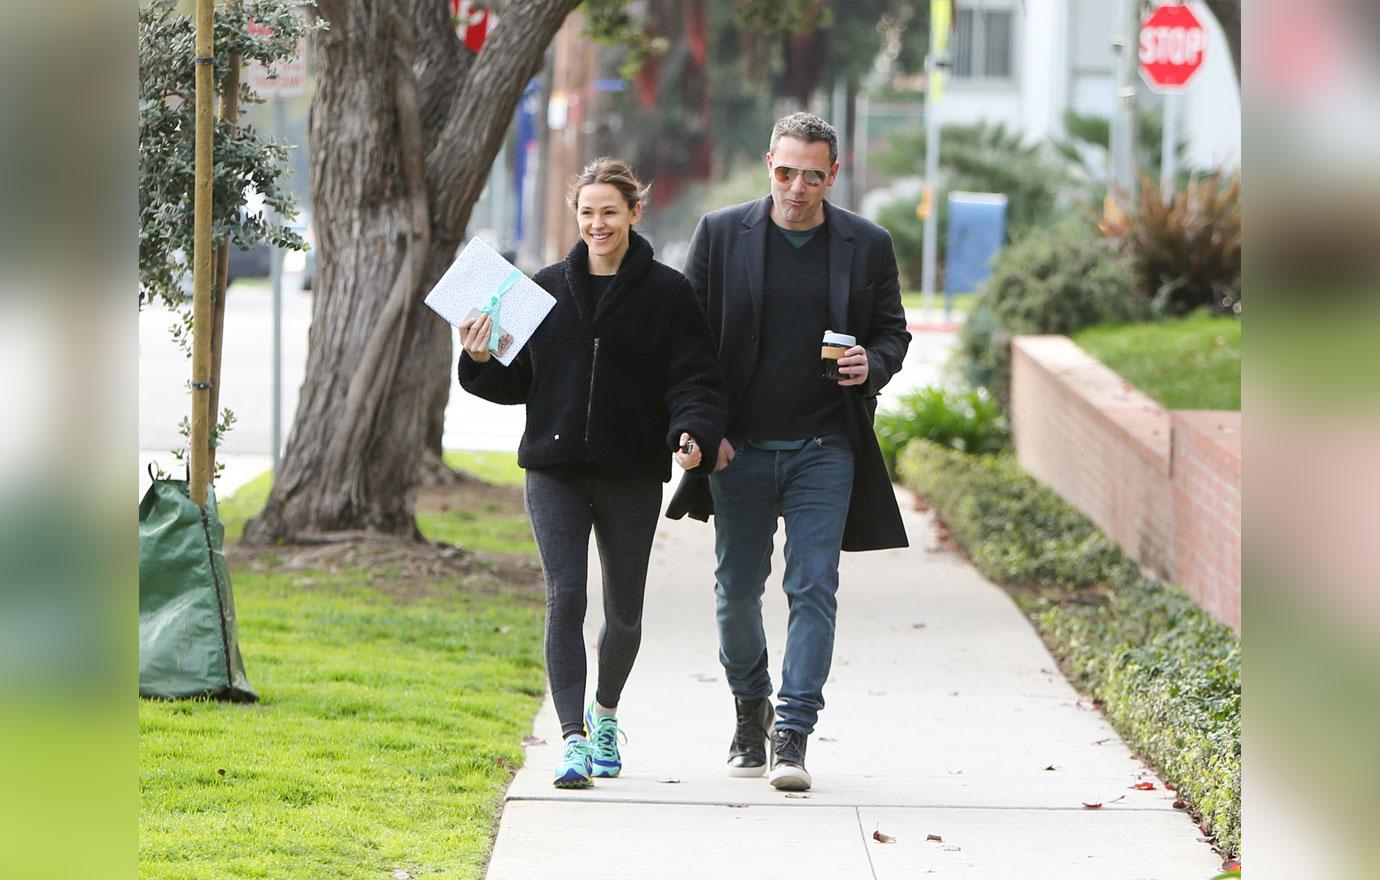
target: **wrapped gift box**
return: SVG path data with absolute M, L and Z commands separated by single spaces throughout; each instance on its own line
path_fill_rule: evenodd
M 473 238 L 424 300 L 426 304 L 454 326 L 483 312 L 495 315 L 496 340 L 492 340 L 490 347 L 494 357 L 506 367 L 510 364 L 555 304 L 554 298 L 479 238 Z

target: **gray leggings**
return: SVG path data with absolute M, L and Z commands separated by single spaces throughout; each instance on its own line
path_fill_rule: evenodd
M 582 732 L 587 670 L 582 626 L 587 606 L 588 550 L 591 527 L 595 534 L 603 576 L 603 600 L 605 621 L 598 642 L 598 676 L 596 698 L 602 706 L 616 707 L 640 646 L 642 611 L 649 557 L 659 515 L 663 487 L 658 480 L 609 478 L 597 476 L 557 477 L 540 470 L 526 471 L 526 503 L 540 555 L 547 591 L 545 654 L 548 677 L 563 736 Z

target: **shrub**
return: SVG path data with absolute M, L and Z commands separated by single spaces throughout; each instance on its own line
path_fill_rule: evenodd
M 1219 847 L 1228 855 L 1239 854 L 1241 781 L 1240 647 L 1235 635 L 1202 612 L 1183 591 L 1141 578 L 1114 591 L 1105 605 L 1092 606 L 1075 603 L 1048 603 L 1036 612 L 1036 622 L 1048 642 L 1063 659 L 1078 684 L 1102 702 L 1109 719 L 1133 748 L 1155 764 L 1176 787 L 1179 795 L 1210 828 Z
M 906 446 L 899 465 L 904 484 L 931 502 L 981 572 L 1008 587 L 1077 684 L 1103 703 L 1107 717 L 1130 746 L 1159 769 L 1214 834 L 1218 847 L 1230 857 L 1240 853 L 1240 643 L 1235 634 L 1209 617 L 1181 590 L 1141 577 L 1137 565 L 1081 515 L 1025 473 L 1009 455 L 967 457 L 919 439 Z
M 891 234 L 900 273 L 904 284 L 909 287 L 918 287 L 921 282 L 923 263 L 923 222 L 917 217 L 915 200 L 903 198 L 888 203 L 881 208 L 875 220 Z M 944 230 L 941 224 L 937 252 L 943 254 Z
M 877 414 L 874 426 L 889 471 L 895 478 L 897 456 L 911 440 L 920 437 L 950 448 L 969 453 L 987 453 L 999 451 L 1006 445 L 1008 434 L 1005 420 L 1000 409 L 984 388 L 961 394 L 930 387 L 910 391 L 901 397 L 896 408 L 883 410 Z
M 1093 324 L 1133 320 L 1144 316 L 1146 310 L 1132 295 L 1133 277 L 1129 261 L 1117 255 L 1107 241 L 1097 236 L 1091 224 L 1080 218 L 1070 218 L 1054 226 L 1033 232 L 1004 250 L 994 261 L 993 271 L 980 292 L 959 339 L 963 373 L 970 383 L 990 386 L 1004 409 L 1009 403 L 1010 337 L 1022 334 L 1069 333 Z
M 1096 588 L 1108 582 L 1129 582 L 1139 578 L 1139 567 L 1083 516 L 1046 487 L 1027 476 L 1010 454 L 978 457 L 958 455 L 933 443 L 917 441 L 903 449 L 898 467 L 903 483 L 926 498 L 938 509 L 956 538 L 984 574 L 999 582 L 1079 590 Z
M 1240 313 L 1242 291 L 1241 272 L 1242 221 L 1239 178 L 1215 173 L 1190 180 L 1173 198 L 1166 200 L 1155 182 L 1142 178 L 1139 203 L 1131 214 L 1107 221 L 1103 228 L 1117 248 L 1130 257 L 1137 276 L 1136 293 L 1147 300 L 1154 315 L 1182 315 L 1207 306 L 1220 315 Z
M 1007 196 L 1006 241 L 1015 241 L 1049 223 L 1066 191 L 1070 191 L 1073 180 L 1062 157 L 1047 144 L 1028 144 L 1019 132 L 1011 131 L 999 124 L 983 123 L 943 125 L 940 154 L 941 177 L 935 197 L 937 232 L 937 282 L 941 290 L 947 251 L 949 193 L 956 191 L 999 193 Z M 882 207 L 876 221 L 892 233 L 902 276 L 911 287 L 921 284 L 923 223 L 916 215 L 916 198 L 901 198 Z M 878 159 L 878 165 L 894 175 L 905 177 L 922 173 L 927 137 L 923 131 L 893 135 L 889 150 Z
M 1107 194 L 1106 166 L 1110 145 L 1111 117 L 1094 114 L 1081 114 L 1071 109 L 1064 112 L 1063 123 L 1066 139 L 1052 141 L 1053 148 L 1069 163 L 1070 170 L 1081 180 L 1085 204 L 1101 206 Z M 1163 143 L 1163 113 L 1158 109 L 1146 109 L 1139 112 L 1138 153 L 1137 166 L 1147 175 L 1158 181 L 1162 165 Z M 1189 176 L 1182 170 L 1189 167 L 1186 155 L 1186 141 L 1180 138 L 1174 147 L 1181 178 Z

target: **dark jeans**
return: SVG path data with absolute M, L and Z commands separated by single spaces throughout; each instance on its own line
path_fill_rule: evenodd
M 657 479 L 625 479 L 588 476 L 575 478 L 557 477 L 536 469 L 526 472 L 526 503 L 540 555 L 547 591 L 545 654 L 548 678 L 564 736 L 582 732 L 587 670 L 583 628 L 587 605 L 588 553 L 591 528 L 595 534 L 603 576 L 603 600 L 605 621 L 598 641 L 598 677 L 596 698 L 603 706 L 616 707 L 640 646 L 642 609 L 650 551 L 657 525 L 663 485 Z
M 839 556 L 852 486 L 854 459 L 846 437 L 838 434 L 812 439 L 799 450 L 772 451 L 735 441 L 736 457 L 728 467 L 710 477 L 716 535 L 716 610 L 722 662 L 733 695 L 744 700 L 767 698 L 773 694 L 761 609 L 778 517 L 785 519 L 785 569 L 783 585 L 790 606 L 777 714 L 779 726 L 809 735 L 824 704 L 822 691 L 831 667 L 835 627 Z

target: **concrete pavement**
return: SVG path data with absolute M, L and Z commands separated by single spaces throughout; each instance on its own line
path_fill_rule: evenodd
M 624 775 L 584 791 L 555 791 L 548 780 L 559 758 L 559 728 L 549 698 L 536 719 L 526 764 L 511 784 L 487 877 L 492 880 L 735 878 L 1095 878 L 1210 878 L 1221 864 L 1187 815 L 1172 808 L 1174 795 L 1133 757 L 1099 713 L 1079 699 L 1014 603 L 964 561 L 934 548 L 930 522 L 903 498 L 912 548 L 844 556 L 834 666 L 817 732 L 810 739 L 807 763 L 816 783 L 807 798 L 777 792 L 763 779 L 730 779 L 721 770 L 733 724 L 732 702 L 718 662 L 713 619 L 711 528 L 700 523 L 663 521 L 653 553 L 641 653 L 619 708 L 627 738 Z M 774 680 L 778 682 L 786 612 L 779 574 L 784 565 L 778 550 L 764 603 Z M 602 617 L 596 589 L 591 592 L 587 639 L 592 647 Z M 597 555 L 592 554 L 591 583 L 598 584 Z M 1154 791 L 1131 788 L 1151 780 Z M 874 831 L 896 839 L 878 842 Z

